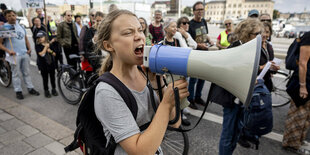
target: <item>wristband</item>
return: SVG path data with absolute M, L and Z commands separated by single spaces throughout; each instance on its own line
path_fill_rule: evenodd
M 306 83 L 301 83 L 302 82 L 298 83 L 301 85 L 299 86 L 306 86 Z

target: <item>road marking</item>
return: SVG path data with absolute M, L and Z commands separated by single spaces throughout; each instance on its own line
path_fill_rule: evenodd
M 220 124 L 222 124 L 223 120 L 223 117 L 210 113 L 206 112 L 204 116 L 203 115 L 203 119 L 207 120 Z M 282 142 L 283 136 L 283 135 L 273 132 L 270 133 L 266 135 L 264 135 L 264 137 L 280 142 Z M 191 115 L 195 116 L 200 118 L 200 117 L 202 113 L 202 111 L 200 110 L 196 110 L 189 108 L 188 108 L 190 112 Z

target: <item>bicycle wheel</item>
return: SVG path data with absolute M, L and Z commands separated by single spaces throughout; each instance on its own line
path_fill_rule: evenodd
M 163 140 L 161 146 L 163 153 L 163 154 L 168 155 L 186 155 L 188 154 L 189 144 L 187 133 L 183 132 L 179 132 L 167 130 L 166 132 Z
M 0 81 L 1 85 L 3 85 L 5 87 L 9 87 L 12 81 L 12 75 L 9 63 L 8 62 L 4 60 L 0 60 Z
M 273 91 L 271 92 L 272 96 L 272 106 L 275 107 L 280 107 L 285 105 L 289 103 L 290 103 L 291 98 L 290 97 L 287 93 L 286 90 L 286 84 L 288 80 L 288 78 L 287 80 L 288 74 L 283 73 L 277 74 L 276 73 L 272 79 L 273 85 Z
M 71 79 L 70 74 L 68 71 L 64 71 L 59 73 L 57 81 L 58 84 L 58 88 L 61 95 L 67 103 L 74 105 L 78 104 L 79 103 L 82 96 L 82 83 L 81 79 L 77 76 L 78 77 L 72 78 Z

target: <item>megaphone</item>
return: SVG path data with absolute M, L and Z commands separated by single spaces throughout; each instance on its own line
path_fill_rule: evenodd
M 256 38 L 246 43 L 234 48 L 216 51 L 206 51 L 194 50 L 187 48 L 183 48 L 160 45 L 155 45 L 151 47 L 145 47 L 144 52 L 143 65 L 149 68 L 151 72 L 156 73 L 163 74 L 168 71 L 172 74 L 202 79 L 212 82 L 225 89 L 237 97 L 247 107 L 250 103 L 257 75 L 261 50 L 261 37 L 259 34 Z

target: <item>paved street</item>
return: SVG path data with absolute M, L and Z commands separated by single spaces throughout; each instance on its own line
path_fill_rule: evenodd
M 29 95 L 24 87 L 24 93 L 25 99 L 21 101 L 15 98 L 15 93 L 13 90 L 12 85 L 8 88 L 0 87 L 0 155 L 38 154 L 64 154 L 63 150 L 59 149 L 70 142 L 72 134 L 75 129 L 75 122 L 78 105 L 70 105 L 64 102 L 61 96 L 49 98 L 45 98 L 43 92 L 42 79 L 35 64 L 36 56 L 33 49 L 31 57 L 32 61 L 30 69 L 33 83 L 36 89 L 42 94 L 38 97 Z M 197 155 L 204 154 L 213 155 L 218 154 L 218 144 L 221 131 L 222 111 L 222 107 L 212 103 L 207 110 L 208 113 L 197 127 L 188 133 L 190 142 L 190 154 Z M 288 155 L 292 153 L 286 151 L 281 148 L 281 143 L 284 127 L 284 123 L 289 106 L 286 106 L 273 109 L 274 119 L 274 128 L 272 133 L 261 138 L 260 143 L 259 150 L 247 149 L 238 146 L 234 154 L 239 155 L 251 154 L 282 155 Z M 273 46 L 280 49 L 275 52 L 286 51 L 293 40 L 273 38 Z M 211 37 L 213 41 L 222 30 L 210 25 L 209 29 Z M 193 125 L 197 120 L 199 115 L 203 107 L 199 107 L 199 111 L 192 111 L 192 115 L 188 116 Z M 203 91 L 203 99 L 206 100 L 210 82 L 206 82 Z M 307 139 L 310 140 L 310 135 L 308 134 Z M 77 154 L 81 152 L 75 152 L 72 154 Z M 28 32 L 29 38 L 31 33 Z

